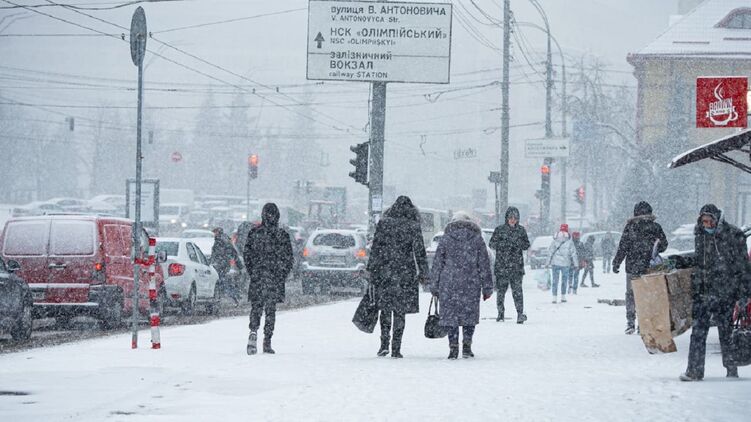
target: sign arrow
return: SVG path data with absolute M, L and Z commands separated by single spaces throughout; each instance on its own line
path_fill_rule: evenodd
M 326 41 L 325 40 L 321 32 L 319 32 L 314 40 L 316 43 L 317 41 L 317 48 L 320 49 L 322 48 L 322 42 Z

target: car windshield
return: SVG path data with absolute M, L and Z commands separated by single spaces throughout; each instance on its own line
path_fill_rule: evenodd
M 541 237 L 536 237 L 531 246 L 532 249 L 547 248 L 549 247 L 553 240 L 553 237 L 549 236 L 545 236 Z
M 318 246 L 326 246 L 336 248 L 347 248 L 354 247 L 356 243 L 354 236 L 346 234 L 334 233 L 326 233 L 324 234 L 320 234 L 314 238 L 313 245 Z
M 178 256 L 179 246 L 179 242 L 157 242 L 156 249 L 156 253 L 158 254 L 163 251 L 165 251 L 167 256 Z
M 190 239 L 197 238 L 213 238 L 214 236 L 212 232 L 204 231 L 186 231 L 182 233 L 181 237 Z

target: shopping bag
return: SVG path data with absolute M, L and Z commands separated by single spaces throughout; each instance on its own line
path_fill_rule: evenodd
M 373 333 L 375 327 L 378 321 L 378 310 L 376 306 L 374 286 L 369 286 L 364 296 L 361 300 L 356 310 L 352 320 L 353 324 L 360 330 L 366 333 Z
M 731 340 L 732 360 L 736 366 L 746 366 L 751 365 L 751 316 L 746 316 L 744 319 L 739 316 L 739 310 L 737 304 L 734 313 L 734 329 L 731 335 Z M 751 311 L 751 302 L 746 304 L 747 312 Z
M 429 307 L 428 316 L 425 325 L 424 330 L 424 334 L 426 338 L 433 339 L 438 339 L 447 336 L 448 330 L 444 327 L 440 326 L 440 319 L 438 305 L 438 299 L 433 295 Z M 435 302 L 435 314 L 432 313 L 433 305 Z
M 551 288 L 552 276 L 550 268 L 545 270 L 537 273 L 534 277 L 538 288 L 542 290 L 548 290 Z

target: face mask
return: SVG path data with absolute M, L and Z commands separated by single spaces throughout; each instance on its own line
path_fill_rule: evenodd
M 716 228 L 704 228 L 705 232 L 709 234 L 714 234 L 716 232 Z

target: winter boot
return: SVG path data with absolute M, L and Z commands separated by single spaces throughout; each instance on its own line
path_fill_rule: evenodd
M 601 286 L 598 284 L 594 284 L 596 283 L 592 282 L 592 287 L 595 288 L 597 288 Z
M 561 299 L 561 303 L 566 303 L 567 301 L 565 296 L 562 296 Z
M 458 357 L 459 349 L 458 344 L 450 344 L 450 352 L 448 356 L 449 361 L 450 360 L 456 360 Z
M 739 378 L 738 371 L 737 367 L 728 367 L 727 369 L 727 373 L 726 377 L 728 378 L 732 378 L 736 379 Z
M 247 354 L 249 355 L 253 355 L 257 353 L 257 334 L 255 331 L 251 331 L 249 335 L 247 346 Z
M 552 301 L 553 304 L 557 304 L 558 302 L 557 303 L 557 299 L 555 296 Z
M 704 378 L 703 377 L 696 375 L 691 374 L 688 372 L 681 374 L 679 378 L 680 380 L 686 382 L 700 381 Z
M 382 338 L 380 348 L 377 354 L 377 356 L 382 357 L 386 357 L 389 353 L 389 340 L 383 340 Z
M 268 354 L 275 354 L 275 351 L 272 349 L 271 344 L 271 339 L 269 338 L 265 338 L 263 344 L 263 353 Z
M 590 286 L 584 283 L 586 282 L 583 282 L 578 286 L 586 288 Z
M 635 329 L 634 325 L 629 324 L 624 332 L 626 335 L 630 335 L 634 334 L 636 330 Z
M 504 315 L 504 311 L 499 311 L 496 320 L 498 322 L 503 322 L 505 320 Z
M 462 352 L 462 357 L 465 358 L 474 358 L 474 354 L 471 349 L 471 342 L 469 343 L 463 343 Z
M 396 348 L 392 350 L 391 357 L 394 358 L 400 359 L 404 357 L 403 356 L 400 352 L 400 351 L 401 350 Z
M 517 324 L 522 324 L 527 320 L 527 316 L 523 313 L 519 313 L 517 319 Z

